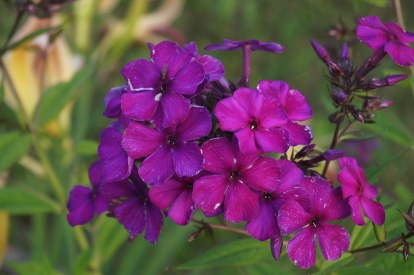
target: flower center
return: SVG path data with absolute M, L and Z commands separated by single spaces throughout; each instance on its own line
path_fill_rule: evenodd
M 193 188 L 193 184 L 191 183 L 187 183 L 185 186 L 186 188 L 191 190 Z
M 314 217 L 316 218 L 313 218 L 311 223 L 315 226 L 317 226 L 320 222 L 320 218 L 318 217 Z
M 236 180 L 238 180 L 240 177 L 241 176 L 239 172 L 237 171 L 232 171 L 230 174 L 230 178 Z
M 272 197 L 271 193 L 266 192 L 264 193 L 263 194 L 263 198 L 266 200 L 270 200 Z
M 250 129 L 254 130 L 257 129 L 258 125 L 259 124 L 255 121 L 251 121 L 249 125 Z
M 171 136 L 170 135 L 167 139 L 168 144 L 171 145 L 175 145 L 176 143 L 177 142 L 175 137 Z

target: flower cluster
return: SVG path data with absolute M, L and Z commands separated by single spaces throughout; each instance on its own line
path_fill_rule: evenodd
M 287 245 L 287 254 L 299 268 L 310 268 L 316 262 L 316 239 L 326 260 L 336 260 L 349 248 L 350 234 L 342 227 L 327 222 L 343 219 L 352 214 L 352 220 L 358 225 L 364 225 L 360 206 L 368 218 L 380 225 L 384 223 L 385 216 L 383 206 L 373 200 L 377 194 L 375 188 L 368 184 L 363 172 L 354 159 L 345 156 L 345 151 L 332 149 L 316 155 L 311 128 L 300 123 L 312 117 L 312 111 L 304 95 L 282 80 L 261 80 L 255 88 L 249 88 L 250 64 L 250 51 L 259 50 L 275 53 L 282 53 L 284 48 L 276 43 L 266 43 L 255 40 L 241 41 L 224 40 L 224 45 L 209 45 L 206 50 L 243 50 L 243 73 L 237 85 L 223 78 L 224 66 L 214 57 L 199 54 L 194 42 L 182 48 L 175 43 L 167 41 L 149 45 L 150 60 L 140 59 L 129 62 L 121 71 L 125 84 L 110 90 L 105 99 L 105 116 L 115 120 L 101 133 L 98 151 L 99 161 L 91 166 L 90 174 L 93 190 L 77 185 L 70 194 L 68 221 L 72 226 L 90 221 L 95 213 L 107 211 L 129 232 L 131 240 L 145 231 L 145 239 L 153 243 L 157 242 L 166 215 L 179 225 L 188 225 L 197 208 L 208 217 L 223 214 L 225 221 L 235 223 L 246 222 L 245 229 L 252 237 L 261 241 L 270 240 L 271 251 L 275 260 L 280 257 L 283 245 L 282 237 L 297 232 Z M 353 69 L 346 43 L 343 47 L 339 65 L 333 61 L 322 46 L 312 41 L 318 56 L 327 64 L 333 85 L 339 89 L 332 96 L 336 105 L 342 107 L 331 121 L 335 122 L 350 114 L 360 121 L 368 120 L 368 111 L 383 106 L 384 102 L 368 100 L 364 110 L 358 110 L 349 99 L 360 90 L 368 91 L 373 87 L 392 85 L 407 77 L 395 75 L 382 79 L 365 80 L 365 75 L 376 66 L 386 51 L 376 44 L 374 55 L 358 70 Z M 341 187 L 334 187 L 313 169 L 322 161 L 332 161 L 338 159 L 342 170 L 338 176 Z M 290 147 L 303 146 L 300 150 L 293 149 L 289 160 L 286 152 Z M 279 153 L 282 157 L 276 160 L 263 153 Z

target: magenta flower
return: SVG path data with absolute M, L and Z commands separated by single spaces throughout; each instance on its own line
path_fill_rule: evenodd
M 148 184 L 154 186 L 160 185 L 175 173 L 179 176 L 193 176 L 201 171 L 204 159 L 200 149 L 196 142 L 191 142 L 203 137 L 209 133 L 211 129 L 211 118 L 210 114 L 206 108 L 197 106 L 192 106 L 189 111 L 188 116 L 180 124 L 167 128 L 152 128 L 146 125 L 136 122 L 132 122 L 125 131 L 122 142 L 122 146 L 130 157 L 136 159 L 146 157 L 139 168 L 139 173 L 142 179 Z
M 203 176 L 194 182 L 193 198 L 198 208 L 205 212 L 210 213 L 214 212 L 223 205 L 224 219 L 230 222 L 236 222 L 247 221 L 253 218 L 259 212 L 259 203 L 258 199 L 251 189 L 272 192 L 275 187 L 274 182 L 278 179 L 279 173 L 276 160 L 271 158 L 263 157 L 256 155 L 245 155 L 241 153 L 234 138 L 232 144 L 225 138 L 216 138 L 210 140 L 203 144 L 201 148 L 205 159 L 204 170 L 214 173 L 213 175 Z
M 263 80 L 258 83 L 257 90 L 265 94 L 276 98 L 280 103 L 287 115 L 288 121 L 286 125 L 280 126 L 289 132 L 291 146 L 302 145 L 308 145 L 313 138 L 311 128 L 306 125 L 301 125 L 296 122 L 304 121 L 310 119 L 312 115 L 312 110 L 305 97 L 298 91 L 290 88 L 286 82 L 282 81 L 275 81 Z
M 277 99 L 253 89 L 243 88 L 236 90 L 233 96 L 222 100 L 216 105 L 215 114 L 219 122 L 220 128 L 225 131 L 235 132 L 239 143 L 239 148 L 243 154 L 259 154 L 265 152 L 276 152 L 285 153 L 289 146 L 289 136 L 288 132 L 280 128 L 287 123 L 287 116 Z
M 149 194 L 151 201 L 161 209 L 165 211 L 169 206 L 168 215 L 176 224 L 183 225 L 187 225 L 190 221 L 196 209 L 195 203 L 192 197 L 193 187 L 194 181 L 204 175 L 206 174 L 202 172 L 193 177 L 180 177 L 174 176 L 168 179 L 160 186 L 155 186 L 150 189 Z
M 164 128 L 170 127 L 179 123 L 187 116 L 190 106 L 190 101 L 187 97 L 195 94 L 200 83 L 204 82 L 205 74 L 202 65 L 194 59 L 192 55 L 186 53 L 174 42 L 164 41 L 152 47 L 150 56 L 152 60 L 140 59 L 132 61 L 125 65 L 121 72 L 128 84 L 128 92 L 122 96 L 121 105 L 123 113 L 130 118 L 139 121 L 146 121 L 153 120 L 154 123 Z
M 343 157 L 338 160 L 341 170 L 338 175 L 338 179 L 341 185 L 343 196 L 343 198 L 349 198 L 349 204 L 352 209 L 352 219 L 356 225 L 362 226 L 366 224 L 361 213 L 361 207 L 364 214 L 373 222 L 379 225 L 383 224 L 385 220 L 385 216 L 384 207 L 379 203 L 373 200 L 377 195 L 377 190 L 369 184 L 365 176 L 363 169 L 359 167 L 356 160 L 350 157 Z
M 104 129 L 100 136 L 100 143 L 98 149 L 98 155 L 100 160 L 99 164 L 100 176 L 103 182 L 118 181 L 127 178 L 131 174 L 132 168 L 134 165 L 134 159 L 128 156 L 128 155 L 122 147 L 121 145 L 122 139 L 122 134 L 117 130 L 111 127 Z
M 297 232 L 295 236 L 287 243 L 287 253 L 291 261 L 301 268 L 310 268 L 316 263 L 316 240 L 317 239 L 321 249 L 322 254 L 326 260 L 333 261 L 340 258 L 341 254 L 349 248 L 350 240 L 349 233 L 343 228 L 337 225 L 328 224 L 329 221 L 343 219 L 350 215 L 350 207 L 342 197 L 341 188 L 332 189 L 329 182 L 318 177 L 306 177 L 300 185 L 309 195 L 311 206 L 309 211 L 305 210 L 296 200 L 290 200 L 283 205 L 279 211 L 278 220 L 279 227 L 282 235 L 288 235 Z
M 284 47 L 277 43 L 273 42 L 263 42 L 256 40 L 236 40 L 232 41 L 227 39 L 223 39 L 223 44 L 212 44 L 205 47 L 204 49 L 209 51 L 214 50 L 234 50 L 245 47 L 250 47 L 251 51 L 255 51 L 259 50 L 268 52 L 277 53 L 277 54 L 282 53 L 285 49 Z
M 383 24 L 377 16 L 368 16 L 358 20 L 358 26 L 356 30 L 357 37 L 361 42 L 367 44 L 373 51 L 382 49 L 389 54 L 394 62 L 401 66 L 410 66 L 414 64 L 414 50 L 406 45 L 409 43 L 414 43 L 414 33 L 404 31 L 397 23 L 389 22 Z
M 109 200 L 105 198 L 102 194 L 101 189 L 101 180 L 99 176 L 99 166 L 98 162 L 94 162 L 91 166 L 89 170 L 89 178 L 92 186 L 92 190 L 85 186 L 75 186 L 71 191 L 69 196 L 69 200 L 67 204 L 67 208 L 69 212 L 67 216 L 68 223 L 72 226 L 88 223 L 93 217 L 95 212 L 99 215 L 107 210 L 109 206 Z
M 154 244 L 157 242 L 163 223 L 164 214 L 159 208 L 150 201 L 148 194 L 148 187 L 139 176 L 136 168 L 134 168 L 129 178 L 118 182 L 108 182 L 102 184 L 102 192 L 106 198 L 112 201 L 114 209 L 112 209 L 114 215 L 120 224 L 122 224 L 126 230 L 130 235 L 129 240 L 131 241 L 145 230 L 145 239 Z

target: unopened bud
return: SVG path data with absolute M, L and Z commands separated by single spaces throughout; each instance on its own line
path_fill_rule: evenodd
M 385 57 L 386 53 L 382 48 L 373 52 L 373 53 L 365 62 L 356 73 L 355 75 L 356 79 L 361 79 L 378 65 L 381 60 Z
M 339 104 L 340 105 L 341 105 L 347 102 L 348 98 L 346 94 L 344 92 L 340 92 L 336 94 L 335 98 L 335 102 Z
M 326 63 L 331 62 L 333 62 L 332 61 L 327 52 L 325 48 L 313 39 L 311 39 L 311 43 L 316 53 L 321 60 Z
M 200 232 L 199 231 L 195 231 L 197 232 L 192 233 L 188 239 L 188 242 L 191 242 L 195 240 L 198 236 Z

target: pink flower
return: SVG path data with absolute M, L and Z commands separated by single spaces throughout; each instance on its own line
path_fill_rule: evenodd
M 348 157 L 343 157 L 338 160 L 341 170 L 338 175 L 338 179 L 341 185 L 343 196 L 343 198 L 349 198 L 349 204 L 352 209 L 352 219 L 355 224 L 362 226 L 366 224 L 361 213 L 361 206 L 365 215 L 373 222 L 379 225 L 383 224 L 385 220 L 385 216 L 384 207 L 379 203 L 373 200 L 377 195 L 377 190 L 368 183 L 362 168 L 358 166 L 357 162 L 354 158 Z

